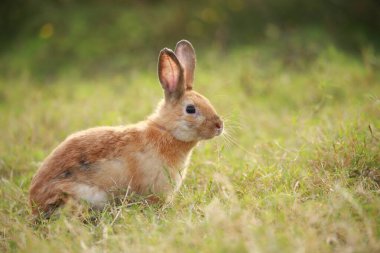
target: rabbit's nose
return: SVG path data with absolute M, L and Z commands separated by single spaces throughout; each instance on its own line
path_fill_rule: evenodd
M 223 121 L 218 118 L 216 122 L 215 121 L 215 126 L 217 133 L 217 135 L 220 135 L 222 133 L 223 129 Z

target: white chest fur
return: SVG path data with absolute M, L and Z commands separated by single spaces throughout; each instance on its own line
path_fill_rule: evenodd
M 162 195 L 166 197 L 177 191 L 181 185 L 184 178 L 185 178 L 187 170 L 188 162 L 190 156 L 186 157 L 183 162 L 175 168 L 168 167 L 163 160 L 159 157 L 157 153 L 153 151 L 147 151 L 137 154 L 136 156 L 138 163 L 140 172 L 142 176 L 141 184 L 143 189 L 144 189 L 143 193 L 146 194 L 150 194 L 150 193 Z

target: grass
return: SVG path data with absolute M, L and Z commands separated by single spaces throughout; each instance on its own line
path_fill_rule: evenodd
M 27 193 L 31 178 L 40 163 L 59 142 L 72 132 L 99 125 L 118 125 L 140 121 L 151 112 L 162 95 L 153 63 L 146 68 L 136 67 L 112 76 L 74 77 L 62 75 L 43 86 L 26 71 L 16 77 L 3 76 L 0 80 L 0 230 L 0 252 L 258 252 L 375 252 L 380 250 L 380 97 L 380 78 L 374 50 L 363 50 L 362 58 L 354 57 L 330 45 L 318 50 L 311 60 L 305 61 L 303 56 L 280 56 L 268 46 L 244 47 L 223 53 L 216 50 L 199 55 L 195 88 L 209 98 L 226 121 L 227 133 L 225 137 L 202 143 L 194 152 L 188 175 L 173 203 L 164 207 L 152 206 L 137 203 L 126 206 L 107 206 L 103 212 L 87 213 L 80 219 L 64 213 L 58 218 L 36 226 L 31 222 L 27 199 Z

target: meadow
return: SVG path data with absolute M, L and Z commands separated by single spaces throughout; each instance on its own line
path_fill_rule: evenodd
M 3 53 L 0 66 L 8 66 L 0 72 L 0 252 L 253 252 L 380 252 L 380 68 L 378 49 L 370 45 L 362 47 L 360 53 L 354 54 L 340 47 L 326 36 L 311 29 L 303 33 L 287 34 L 286 38 L 273 24 L 268 29 L 268 38 L 263 42 L 230 47 L 204 43 L 197 49 L 197 43 L 193 43 L 198 55 L 194 88 L 209 98 L 225 121 L 225 132 L 223 136 L 201 143 L 194 151 L 186 180 L 172 203 L 163 206 L 134 201 L 120 205 L 108 205 L 102 212 L 84 211 L 80 218 L 63 211 L 59 217 L 36 224 L 32 221 L 27 198 L 28 188 L 32 177 L 39 165 L 52 149 L 68 135 L 76 131 L 96 126 L 129 124 L 142 120 L 152 112 L 163 94 L 156 73 L 156 62 L 159 50 L 163 47 L 174 47 L 176 40 L 168 41 L 155 47 L 148 45 L 142 58 L 109 55 L 105 63 L 91 64 L 78 56 L 76 64 L 69 60 L 67 65 L 60 65 L 52 52 L 52 64 L 41 71 L 31 56 L 35 47 L 47 47 L 47 43 L 41 38 L 29 41 L 22 51 Z M 86 50 L 86 44 L 79 42 L 77 50 L 89 55 L 95 53 L 96 44 Z M 50 76 L 51 66 L 60 66 L 59 71 Z M 40 36 L 45 36 L 42 28 Z

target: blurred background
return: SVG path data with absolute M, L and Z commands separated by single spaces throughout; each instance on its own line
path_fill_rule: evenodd
M 143 67 L 150 63 L 149 68 L 154 68 L 157 52 L 164 47 L 174 47 L 176 41 L 185 38 L 191 41 L 199 52 L 210 50 L 225 53 L 232 49 L 246 47 L 260 47 L 267 51 L 270 56 L 281 60 L 285 67 L 301 67 L 313 61 L 321 50 L 327 46 L 332 45 L 356 57 L 363 57 L 363 50 L 378 51 L 380 43 L 380 2 L 376 0 L 324 0 L 314 1 L 292 0 L 228 0 L 224 1 L 210 0 L 177 1 L 173 0 L 50 0 L 46 1 L 32 0 L 2 0 L 0 11 L 0 74 L 4 77 L 26 75 L 37 80 L 41 83 L 48 83 L 61 75 L 71 75 L 87 78 L 102 75 L 127 72 L 132 69 Z
M 200 0 L 184 1 L 164 0 L 0 0 L 0 252 L 266 252 L 380 252 L 380 201 L 379 197 L 380 175 L 380 0 Z M 115 209 L 101 213 L 97 227 L 65 218 L 36 230 L 30 222 L 27 194 L 32 176 L 49 153 L 72 132 L 96 126 L 131 124 L 143 119 L 152 112 L 162 96 L 156 68 L 159 51 L 165 47 L 173 48 L 180 39 L 191 40 L 197 54 L 194 88 L 208 98 L 225 121 L 225 135 L 203 143 L 195 149 L 186 180 L 172 207 L 161 209 L 127 206 L 120 213 Z

